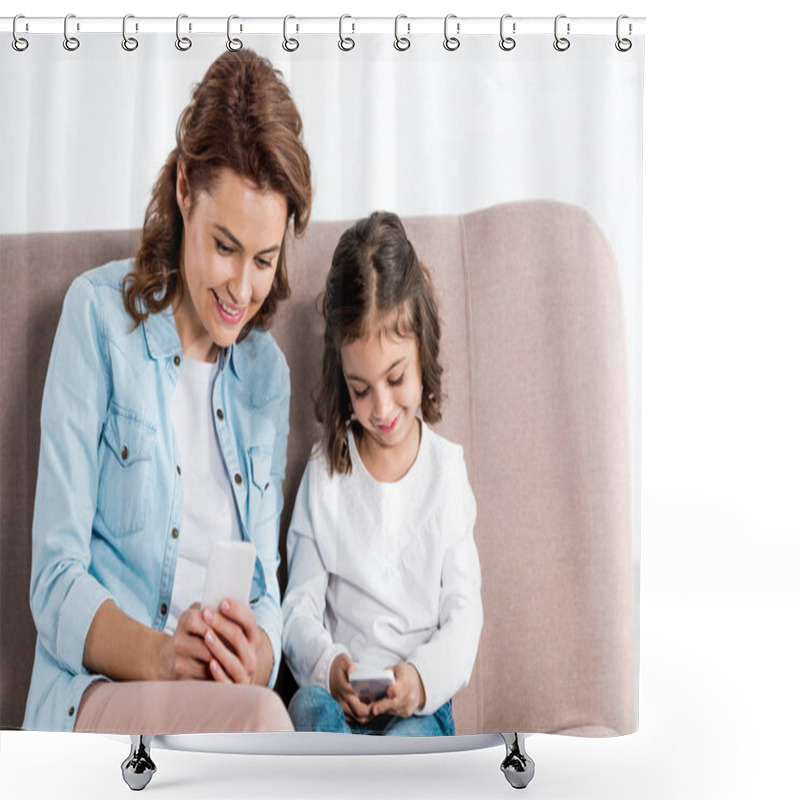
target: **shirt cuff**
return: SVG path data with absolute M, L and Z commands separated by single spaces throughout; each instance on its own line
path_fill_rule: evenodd
M 312 683 L 320 685 L 330 693 L 330 673 L 332 664 L 336 657 L 343 653 L 351 657 L 345 645 L 334 643 L 324 651 L 322 655 L 317 661 L 312 672 L 311 679 Z
M 58 659 L 74 676 L 86 672 L 83 663 L 84 648 L 89 629 L 100 606 L 109 599 L 113 600 L 112 595 L 98 582 L 86 573 L 74 581 L 62 603 L 58 613 L 58 619 L 56 649 Z
M 277 621 L 274 616 L 266 606 L 260 603 L 253 607 L 259 629 L 263 630 L 269 640 L 273 656 L 273 667 L 267 683 L 268 688 L 273 689 L 277 678 L 281 660 L 282 619 Z

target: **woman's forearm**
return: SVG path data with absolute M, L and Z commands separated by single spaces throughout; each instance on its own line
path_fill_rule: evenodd
M 111 600 L 107 600 L 99 608 L 91 624 L 84 643 L 83 665 L 91 672 L 101 674 L 116 680 L 154 680 L 170 678 L 163 656 L 166 634 L 141 624 L 126 614 Z

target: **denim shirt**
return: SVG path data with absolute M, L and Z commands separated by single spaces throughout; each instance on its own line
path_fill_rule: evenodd
M 183 515 L 180 459 L 170 415 L 171 397 L 182 368 L 182 349 L 171 311 L 153 314 L 135 330 L 122 302 L 121 286 L 134 261 L 124 260 L 100 267 L 77 277 L 67 293 L 54 342 L 42 400 L 40 456 L 33 519 L 31 607 L 37 630 L 36 652 L 23 727 L 38 730 L 72 730 L 82 694 L 91 682 L 105 677 L 87 672 L 82 663 L 86 635 L 99 606 L 110 597 L 129 617 L 160 631 L 167 621 Z M 250 600 L 257 621 L 271 642 L 275 662 L 268 684 L 273 687 L 280 662 L 282 623 L 277 575 L 279 526 L 289 421 L 289 371 L 283 355 L 269 332 L 253 330 L 244 341 L 223 351 L 212 394 L 218 440 L 235 499 L 242 538 L 254 542 L 258 553 Z

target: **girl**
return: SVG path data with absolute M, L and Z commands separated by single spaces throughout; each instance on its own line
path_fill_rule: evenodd
M 301 141 L 301 119 L 279 72 L 250 50 L 224 53 L 211 65 L 180 119 L 176 142 L 153 189 L 136 258 L 105 265 L 76 278 L 66 297 L 50 359 L 41 412 L 41 445 L 33 523 L 31 605 L 37 629 L 37 645 L 24 726 L 31 729 L 124 732 L 137 734 L 292 729 L 285 708 L 272 690 L 279 663 L 282 622 L 277 579 L 278 535 L 288 430 L 289 376 L 284 358 L 266 327 L 289 290 L 284 243 L 307 226 L 311 196 L 309 160 Z M 199 606 L 211 543 L 219 538 L 252 540 L 258 552 L 249 605 L 224 600 L 219 610 Z
M 288 708 L 297 730 L 415 735 L 453 735 L 451 697 L 468 683 L 477 650 L 482 621 L 479 562 L 473 536 L 475 505 L 460 447 L 441 438 L 427 426 L 441 419 L 441 377 L 438 310 L 428 270 L 420 263 L 397 215 L 378 211 L 344 232 L 335 251 L 323 301 L 325 328 L 322 383 L 316 399 L 316 413 L 323 426 L 323 439 L 310 458 L 299 489 L 287 541 L 289 581 L 284 601 L 284 653 L 300 688 Z M 356 665 L 361 669 L 391 669 L 395 681 L 382 698 L 370 701 L 358 695 L 348 680 Z

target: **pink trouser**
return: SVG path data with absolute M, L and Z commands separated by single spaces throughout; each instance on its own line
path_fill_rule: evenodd
M 293 727 L 286 708 L 277 694 L 264 687 L 217 683 L 212 681 L 145 681 L 115 682 L 99 681 L 90 685 L 83 694 L 74 728 L 75 732 L 95 732 L 129 734 L 163 734 L 280 731 L 292 731 Z

